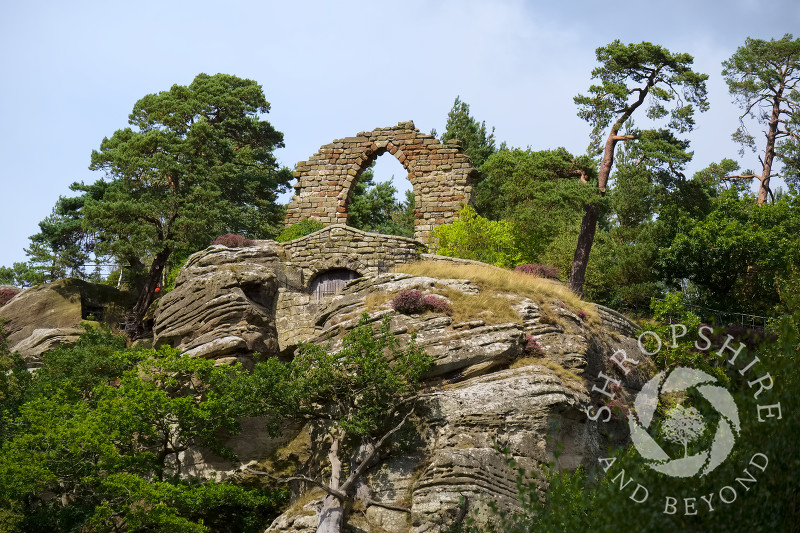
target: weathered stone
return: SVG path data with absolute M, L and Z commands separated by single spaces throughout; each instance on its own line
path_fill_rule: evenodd
M 260 243 L 256 246 L 238 249 L 215 246 L 192 256 L 177 278 L 175 288 L 159 301 L 153 328 L 155 345 L 166 344 L 187 352 L 190 356 L 211 358 L 254 353 L 277 354 L 278 347 L 273 308 L 280 278 L 287 281 L 274 246 Z
M 5 321 L 4 327 L 9 348 L 20 353 L 29 365 L 38 366 L 42 353 L 56 346 L 59 342 L 72 343 L 77 339 L 79 326 L 84 319 L 92 318 L 114 324 L 131 304 L 131 298 L 129 294 L 121 292 L 112 287 L 76 279 L 65 279 L 56 282 L 32 287 L 23 291 L 0 309 L 0 315 Z
M 77 343 L 78 339 L 85 331 L 83 328 L 42 328 L 33 330 L 31 334 L 13 346 L 12 351 L 19 352 L 24 358 L 28 368 L 35 368 L 41 365 L 41 358 L 44 353 L 61 345 L 68 346 L 73 346 Z
M 393 265 L 421 257 L 418 241 L 372 234 L 344 226 L 332 226 L 286 244 L 262 241 L 246 249 L 210 248 L 193 256 L 179 276 L 174 290 L 161 300 L 155 322 L 156 340 L 185 350 L 189 356 L 214 358 L 219 364 L 243 361 L 255 351 L 290 357 L 299 342 L 327 343 L 332 351 L 341 348 L 343 337 L 359 323 L 365 311 L 373 324 L 388 316 L 392 333 L 404 344 L 413 337 L 434 359 L 434 366 L 426 375 L 426 391 L 418 401 L 415 417 L 403 431 L 403 447 L 395 443 L 389 456 L 366 476 L 374 501 L 409 509 L 403 512 L 374 505 L 347 517 L 349 530 L 403 533 L 439 532 L 447 528 L 459 514 L 462 495 L 479 514 L 488 501 L 495 501 L 504 509 L 518 508 L 515 475 L 495 445 L 507 448 L 519 465 L 533 472 L 544 463 L 555 460 L 554 445 L 562 447 L 556 464 L 564 469 L 593 463 L 608 443 L 623 438 L 624 425 L 602 430 L 588 421 L 583 411 L 590 403 L 591 378 L 600 369 L 611 371 L 608 359 L 617 349 L 634 350 L 636 340 L 629 337 L 636 325 L 611 310 L 600 310 L 601 326 L 589 326 L 572 311 L 555 303 L 546 310 L 529 298 L 512 294 L 505 296 L 518 319 L 496 324 L 488 314 L 458 323 L 445 313 L 400 314 L 391 309 L 391 298 L 404 290 L 417 289 L 426 293 L 480 295 L 480 287 L 466 279 L 444 279 L 385 272 Z M 261 469 L 279 468 L 268 456 L 284 454 L 301 435 L 308 436 L 307 451 L 295 458 L 294 471 L 312 477 L 323 477 L 318 458 L 326 456 L 325 430 L 317 422 L 287 429 L 279 439 L 271 440 L 256 429 L 248 429 L 253 445 L 241 449 L 240 458 L 245 463 L 256 461 Z M 311 487 L 291 485 L 294 496 L 304 500 L 276 520 L 268 531 L 307 532 L 315 531 L 317 494 L 302 494 Z M 346 283 L 339 294 L 317 298 L 309 291 L 314 279 L 327 269 L 352 269 L 363 276 Z M 192 450 L 185 455 L 185 473 L 234 475 L 237 466 L 203 451 Z M 544 353 L 538 358 L 525 354 L 526 335 L 535 335 Z M 423 255 L 425 259 L 463 264 L 471 261 Z M 647 362 L 643 362 L 634 380 L 643 384 Z
M 456 144 L 442 144 L 432 136 L 421 132 L 409 121 L 390 128 L 379 128 L 370 132 L 362 132 L 358 137 L 335 140 L 332 144 L 322 146 L 317 154 L 297 165 L 295 195 L 288 209 L 285 221 L 287 225 L 306 219 L 315 219 L 327 224 L 332 220 L 347 222 L 347 206 L 355 180 L 376 158 L 387 152 L 394 155 L 407 171 L 416 197 L 415 238 L 424 243 L 428 242 L 431 223 L 437 220 L 451 221 L 461 205 L 470 202 L 472 186 L 478 176 L 469 159 Z M 333 157 L 325 157 L 333 145 L 342 150 Z M 336 176 L 345 176 L 337 181 Z

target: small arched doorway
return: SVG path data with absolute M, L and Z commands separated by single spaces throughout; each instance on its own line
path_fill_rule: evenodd
M 320 273 L 312 279 L 310 286 L 310 292 L 316 301 L 323 298 L 332 296 L 337 294 L 343 289 L 347 282 L 360 277 L 359 273 L 353 270 L 342 268 L 337 268 Z

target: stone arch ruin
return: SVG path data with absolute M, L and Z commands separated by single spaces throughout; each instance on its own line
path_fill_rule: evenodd
M 410 121 L 400 123 L 393 127 L 379 128 L 369 132 L 361 132 L 357 136 L 338 139 L 322 147 L 308 160 L 297 164 L 295 174 L 295 194 L 288 208 L 285 223 L 289 225 L 305 219 L 317 220 L 326 225 L 347 223 L 347 209 L 354 186 L 363 171 L 378 157 L 388 152 L 398 159 L 406 170 L 415 194 L 415 215 L 414 238 L 427 244 L 430 232 L 434 226 L 452 222 L 462 205 L 470 203 L 472 188 L 478 175 L 469 158 L 464 154 L 458 141 L 452 141 L 442 144 L 435 137 L 421 132 Z

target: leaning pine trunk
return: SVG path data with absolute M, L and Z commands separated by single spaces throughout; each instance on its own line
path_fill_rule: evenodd
M 322 502 L 322 507 L 319 512 L 319 517 L 317 533 L 340 533 L 343 522 L 343 506 L 341 501 L 335 496 L 327 494 Z
M 149 270 L 148 276 L 138 298 L 133 310 L 136 337 L 141 336 L 144 331 L 144 318 L 149 307 L 153 301 L 155 293 L 161 278 L 168 259 L 171 253 L 170 248 L 165 248 L 155 256 Z
M 599 208 L 594 205 L 586 205 L 585 212 L 582 222 L 569 277 L 569 284 L 571 289 L 577 294 L 582 296 L 584 287 L 586 269 L 594 239 L 599 215 Z
M 317 533 L 340 533 L 342 528 L 344 511 L 342 501 L 334 495 L 329 493 L 324 497 L 319 513 Z M 328 457 L 331 465 L 331 478 L 329 487 L 334 490 L 339 490 L 341 471 L 341 461 L 339 457 L 339 439 L 334 437 Z

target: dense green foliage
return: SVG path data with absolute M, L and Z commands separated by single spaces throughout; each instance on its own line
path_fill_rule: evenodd
M 576 158 L 564 149 L 538 151 L 502 148 L 487 159 L 482 168 L 485 178 L 476 186 L 475 193 L 476 212 L 491 220 L 505 220 L 511 223 L 523 260 L 534 261 L 548 246 L 557 234 L 572 224 L 578 211 L 585 205 L 599 199 L 581 179 L 591 180 L 595 173 L 593 161 L 585 156 Z
M 304 236 L 310 234 L 323 228 L 325 226 L 321 222 L 314 220 L 303 220 L 297 223 L 292 224 L 283 229 L 279 235 L 274 238 L 278 242 L 287 242 Z
M 225 456 L 232 454 L 219 443 L 219 436 L 238 431 L 238 418 L 246 413 L 237 400 L 246 378 L 239 366 L 213 366 L 213 361 L 185 358 L 172 349 L 146 350 L 125 349 L 124 339 L 90 328 L 73 348 L 57 348 L 44 356 L 42 369 L 31 376 L 20 361 L 0 346 L 0 377 L 0 501 L 1 531 L 260 531 L 286 497 L 282 491 L 263 491 L 210 480 L 181 477 L 180 453 L 190 446 L 204 445 Z
M 517 244 L 513 224 L 507 221 L 492 221 L 478 215 L 473 208 L 468 205 L 462 208 L 456 220 L 451 224 L 436 227 L 431 233 L 431 238 L 436 244 L 436 253 L 456 257 L 480 261 L 498 266 L 513 267 L 520 263 L 522 257 Z
M 754 314 L 770 315 L 780 299 L 776 279 L 798 263 L 800 256 L 800 207 L 797 196 L 787 196 L 774 203 L 757 206 L 752 196 L 740 196 L 734 191 L 727 191 L 712 201 L 712 210 L 704 216 L 683 215 L 678 221 L 675 236 L 669 246 L 661 250 L 658 262 L 667 279 L 685 278 L 691 281 L 698 292 L 697 300 L 710 307 L 735 311 L 747 310 Z
M 406 191 L 405 201 L 396 201 L 397 190 L 393 185 L 391 180 L 375 183 L 372 168 L 367 168 L 361 175 L 359 180 L 353 188 L 348 206 L 348 225 L 366 231 L 398 236 L 413 237 L 414 233 L 414 217 L 415 199 L 413 190 Z

